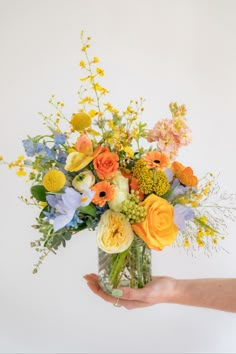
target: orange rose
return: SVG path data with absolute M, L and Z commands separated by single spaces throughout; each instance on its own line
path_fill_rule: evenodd
M 149 248 L 157 250 L 161 250 L 165 247 L 171 244 L 175 241 L 177 235 L 178 229 L 174 222 L 174 210 L 172 205 L 168 203 L 168 201 L 153 194 L 151 194 L 140 204 L 145 206 L 147 211 L 147 215 L 144 221 L 139 223 L 133 224 L 132 228 L 137 235 L 142 238 Z
M 119 158 L 117 154 L 109 151 L 105 151 L 97 156 L 94 160 L 93 164 L 97 174 L 100 179 L 109 179 L 113 178 L 115 173 L 119 166 L 118 162 Z

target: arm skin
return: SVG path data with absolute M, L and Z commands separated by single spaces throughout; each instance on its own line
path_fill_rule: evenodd
M 170 303 L 183 305 L 203 307 L 208 308 L 236 313 L 236 278 L 217 278 L 201 279 L 179 280 L 169 277 L 160 277 L 154 276 L 152 281 L 142 289 L 120 288 L 123 293 L 119 298 L 119 304 L 127 309 L 132 309 L 150 306 L 161 303 Z M 84 276 L 90 289 L 97 295 L 107 302 L 114 304 L 116 300 L 116 298 L 105 293 L 100 287 L 98 281 L 98 277 L 95 273 Z

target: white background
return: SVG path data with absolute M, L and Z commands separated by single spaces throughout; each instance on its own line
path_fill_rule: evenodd
M 106 73 L 104 84 L 111 92 L 109 100 L 123 109 L 130 98 L 146 97 L 144 118 L 151 127 L 158 120 L 168 115 L 168 103 L 174 100 L 187 105 L 189 124 L 194 132 L 192 145 L 182 149 L 178 159 L 193 167 L 198 176 L 204 175 L 207 171 L 220 172 L 222 188 L 235 193 L 235 160 L 236 26 L 236 1 L 168 0 L 40 0 L 0 0 L 0 108 L 0 151 L 9 162 L 24 152 L 20 141 L 28 134 L 36 135 L 41 132 L 42 126 L 38 111 L 51 112 L 47 102 L 51 93 L 56 93 L 66 104 L 66 110 L 69 116 L 76 108 L 80 71 L 78 64 L 81 58 L 80 32 L 83 28 L 93 38 L 91 54 L 100 57 Z M 31 270 L 38 257 L 28 244 L 39 235 L 31 228 L 38 211 L 21 203 L 17 197 L 26 193 L 29 187 L 11 171 L 2 166 L 0 171 L 1 185 L 0 272 L 0 353 L 236 353 L 236 314 L 205 309 L 165 304 L 133 311 L 113 307 L 91 293 L 82 277 L 87 273 L 97 271 L 97 251 L 94 233 L 83 232 L 69 242 L 66 249 L 48 257 L 37 276 L 32 275 Z M 236 277 L 236 250 L 235 227 L 231 222 L 229 226 L 229 235 L 222 245 L 228 252 L 214 253 L 210 258 L 199 254 L 194 257 L 188 256 L 182 251 L 172 247 L 153 255 L 153 273 L 159 275 L 169 275 L 180 278 L 217 277 Z

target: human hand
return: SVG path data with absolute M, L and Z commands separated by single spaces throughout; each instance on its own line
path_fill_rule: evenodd
M 129 310 L 132 309 L 146 307 L 154 305 L 159 303 L 163 303 L 170 302 L 176 287 L 176 280 L 173 278 L 165 276 L 156 276 L 152 277 L 152 281 L 145 286 L 144 288 L 140 289 L 134 289 L 126 287 L 118 288 L 122 291 L 122 295 L 118 297 L 115 293 L 120 293 L 114 290 L 114 296 L 109 295 L 102 290 L 99 284 L 99 279 L 98 275 L 94 274 L 89 274 L 84 276 L 91 291 L 106 301 L 113 304 L 118 303 L 116 302 L 117 296 L 119 299 L 119 306 L 122 306 Z

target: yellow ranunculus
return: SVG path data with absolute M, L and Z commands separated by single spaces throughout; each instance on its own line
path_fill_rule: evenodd
M 130 224 L 124 215 L 118 212 L 114 212 L 108 209 L 102 216 L 98 225 L 97 238 L 98 245 L 104 252 L 109 253 L 120 253 L 126 250 L 131 244 L 133 240 L 134 236 L 132 229 Z
M 174 223 L 174 210 L 172 205 L 166 200 L 153 194 L 151 194 L 141 203 L 146 207 L 147 215 L 144 221 L 136 224 L 132 224 L 132 228 L 137 235 L 142 238 L 149 248 L 157 250 L 161 250 L 165 247 L 171 244 L 175 241 L 178 232 L 178 228 Z

